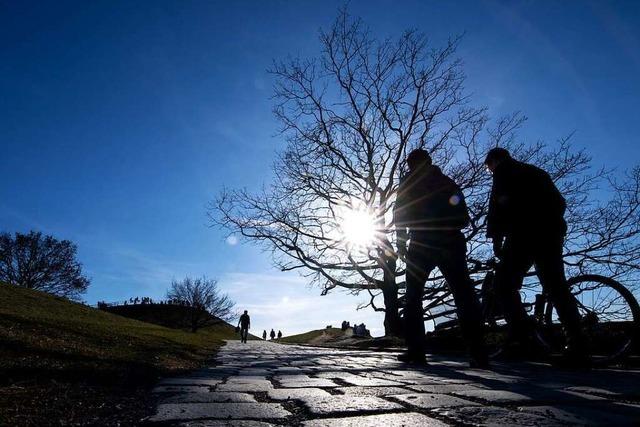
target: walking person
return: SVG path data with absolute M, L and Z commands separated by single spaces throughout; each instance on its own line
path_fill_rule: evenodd
M 541 284 L 556 310 L 567 335 L 566 361 L 570 361 L 577 367 L 589 367 L 589 358 L 580 325 L 580 317 L 576 302 L 566 281 L 563 259 L 563 245 L 567 227 L 564 217 L 566 206 L 565 200 L 548 173 L 535 166 L 515 160 L 505 148 L 493 148 L 487 155 L 485 164 L 493 176 L 493 184 L 490 197 L 487 221 L 487 236 L 492 239 L 495 255 L 500 259 L 495 280 L 501 305 L 508 325 L 511 344 L 509 351 L 513 357 L 523 356 L 530 352 L 533 335 L 533 326 L 522 304 L 520 293 L 524 278 L 530 268 L 534 266 Z
M 240 330 L 241 342 L 243 343 L 247 343 L 248 331 L 250 327 L 250 317 L 247 310 L 245 310 L 243 314 L 240 317 L 238 325 L 240 326 Z
M 275 331 L 272 329 L 271 328 L 270 336 L 271 340 L 274 340 L 276 335 Z
M 282 337 L 282 332 L 279 330 L 277 334 L 277 336 L 278 342 Z
M 479 302 L 469 275 L 466 260 L 466 240 L 461 230 L 468 224 L 469 218 L 463 194 L 457 184 L 434 165 L 427 151 L 418 149 L 411 152 L 407 158 L 409 173 L 400 183 L 394 213 L 399 257 L 405 259 L 407 265 L 406 288 L 405 329 L 408 352 L 397 357 L 402 361 L 425 364 L 425 332 L 422 301 L 425 283 L 430 273 L 437 267 L 444 277 L 453 295 L 462 334 L 469 349 L 471 367 L 488 367 L 487 355 L 484 347 L 483 324 Z M 411 241 L 407 249 L 407 240 Z
M 266 330 L 263 330 L 263 332 L 262 336 L 263 340 L 266 340 L 267 338 L 267 334 Z

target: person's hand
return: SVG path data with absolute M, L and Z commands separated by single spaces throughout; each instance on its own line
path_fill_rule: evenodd
M 493 241 L 493 250 L 494 254 L 497 258 L 501 258 L 503 254 L 503 239 L 501 238 L 494 238 Z

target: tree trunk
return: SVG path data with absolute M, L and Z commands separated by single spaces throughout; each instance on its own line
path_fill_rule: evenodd
M 399 314 L 398 286 L 396 282 L 395 272 L 396 268 L 396 260 L 392 257 L 385 257 L 384 262 L 385 267 L 384 272 L 384 286 L 382 289 L 385 308 L 385 317 L 384 321 L 385 333 L 386 336 L 390 336 L 403 337 L 404 333 L 404 328 L 402 320 Z

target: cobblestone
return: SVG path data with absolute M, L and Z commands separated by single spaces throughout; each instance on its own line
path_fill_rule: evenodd
M 311 413 L 317 415 L 327 415 L 337 413 L 370 412 L 381 412 L 391 410 L 402 409 L 401 405 L 377 397 L 369 396 L 352 396 L 346 397 L 337 396 L 319 397 L 307 397 L 302 400 L 304 404 Z
M 155 415 L 149 418 L 147 422 L 194 427 L 258 427 L 300 425 L 309 427 L 390 426 L 439 426 L 454 424 L 481 426 L 640 425 L 640 406 L 636 406 L 640 396 L 640 371 L 596 370 L 589 373 L 574 373 L 539 364 L 495 364 L 491 370 L 469 369 L 464 360 L 430 356 L 430 366 L 418 367 L 398 362 L 393 352 L 331 349 L 253 341 L 243 344 L 238 341 L 229 341 L 216 356 L 213 366 L 202 368 L 187 376 L 163 379 L 154 390 L 159 401 Z
M 443 394 L 436 394 L 420 393 L 418 394 L 405 394 L 393 396 L 396 399 L 412 406 L 418 407 L 422 409 L 429 409 L 447 407 L 472 406 L 480 405 L 471 401 L 456 397 Z
M 428 427 L 437 427 L 446 426 L 446 424 L 436 419 L 417 413 L 404 413 L 402 414 L 392 414 L 374 415 L 355 417 L 339 418 L 316 420 L 308 421 L 303 424 L 306 427 L 376 427 L 380 426 L 389 427 L 421 426 Z
M 284 418 L 292 414 L 283 408 L 280 404 L 272 403 L 234 403 L 236 402 L 222 403 L 217 402 L 215 403 L 190 403 L 176 404 L 170 403 L 160 404 L 155 415 L 149 421 L 160 421 L 162 422 L 180 420 L 215 419 L 241 419 L 243 418 L 270 419 Z
M 324 397 L 331 396 L 327 391 L 317 388 L 288 388 L 284 389 L 272 389 L 268 391 L 268 397 L 275 400 L 287 400 L 292 399 L 301 400 L 307 398 L 320 397 Z

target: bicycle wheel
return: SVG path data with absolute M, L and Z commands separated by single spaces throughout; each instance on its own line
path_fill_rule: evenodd
M 640 306 L 631 292 L 621 284 L 613 279 L 598 275 L 581 275 L 567 280 L 576 299 L 582 320 L 582 328 L 588 342 L 588 348 L 595 365 L 606 365 L 622 359 L 631 350 L 633 343 L 637 340 L 640 329 Z M 545 310 L 545 327 L 544 340 L 549 347 L 559 353 L 564 346 L 566 341 L 556 311 L 550 302 Z

